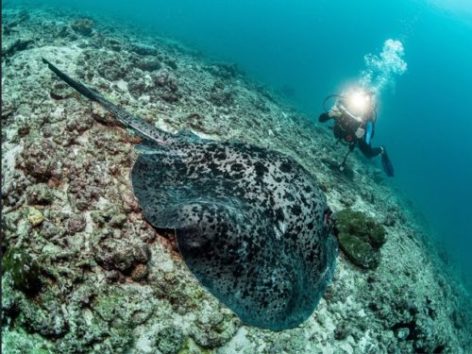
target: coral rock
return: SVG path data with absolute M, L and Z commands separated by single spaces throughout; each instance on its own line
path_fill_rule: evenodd
M 31 256 L 19 249 L 10 249 L 4 256 L 2 261 L 3 271 L 6 273 L 10 273 L 14 287 L 22 291 L 26 294 L 32 296 L 36 295 L 40 290 L 42 285 L 39 279 L 39 275 L 40 269 L 37 263 L 33 260 Z
M 32 226 L 34 227 L 40 225 L 45 219 L 44 215 L 38 209 L 34 208 L 30 208 L 28 211 L 28 219 Z
M 82 18 L 82 19 L 75 20 L 71 25 L 72 29 L 79 34 L 86 36 L 91 36 L 93 32 L 93 26 L 94 24 L 92 20 L 86 18 Z
M 150 72 L 158 70 L 162 67 L 158 59 L 151 57 L 146 57 L 136 62 L 136 66 L 142 70 L 146 71 L 150 71 Z
M 70 218 L 67 223 L 67 232 L 71 235 L 80 232 L 84 230 L 86 226 L 86 221 L 84 217 L 80 215 L 78 215 Z
M 158 332 L 155 341 L 156 346 L 162 354 L 175 354 L 179 353 L 182 348 L 184 344 L 185 339 L 184 335 L 181 330 L 177 328 L 169 327 L 165 327 Z
M 345 209 L 335 214 L 336 229 L 340 246 L 343 251 L 354 264 L 366 269 L 374 269 L 379 265 L 380 257 L 379 249 L 385 242 L 385 229 L 371 218 L 360 212 L 353 211 L 350 209 Z
M 137 43 L 132 45 L 131 50 L 132 51 L 137 54 L 140 55 L 146 56 L 151 55 L 157 55 L 158 52 L 157 49 L 152 46 L 146 44 L 138 43 Z
M 234 94 L 232 90 L 224 85 L 221 81 L 216 81 L 218 82 L 215 82 L 212 88 L 209 96 L 209 100 L 214 104 L 218 106 L 228 106 L 234 103 Z
M 149 271 L 147 266 L 143 264 L 138 264 L 133 270 L 131 273 L 131 278 L 135 281 L 140 281 L 145 279 L 148 275 Z
M 118 270 L 123 273 L 128 274 L 139 264 L 146 264 L 150 257 L 149 248 L 145 245 L 130 244 L 121 240 L 107 239 L 100 243 L 95 256 L 97 263 L 107 270 Z

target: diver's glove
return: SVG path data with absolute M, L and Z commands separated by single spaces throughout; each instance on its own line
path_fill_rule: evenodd
M 319 121 L 322 123 L 323 123 L 331 119 L 335 119 L 341 116 L 342 113 L 337 106 L 338 105 L 335 105 L 327 112 L 322 113 L 319 117 Z
M 331 118 L 328 113 L 325 112 L 323 113 L 319 116 L 319 122 L 323 123 L 331 119 Z

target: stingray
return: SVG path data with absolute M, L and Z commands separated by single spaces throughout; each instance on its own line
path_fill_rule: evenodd
M 131 170 L 132 187 L 146 220 L 157 230 L 168 229 L 174 230 L 179 250 L 190 271 L 217 299 L 228 307 L 246 324 L 273 330 L 279 330 L 296 327 L 312 314 L 333 274 L 338 246 L 325 219 L 329 212 L 324 195 L 313 176 L 292 158 L 281 153 L 241 142 L 217 141 L 202 139 L 191 133 L 170 134 L 128 113 L 103 97 L 100 93 L 74 80 L 47 61 L 43 59 L 50 69 L 74 89 L 111 112 L 123 126 L 132 130 L 142 138 L 138 147 L 138 156 Z

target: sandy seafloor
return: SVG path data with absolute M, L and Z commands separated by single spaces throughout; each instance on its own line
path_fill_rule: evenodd
M 215 62 L 175 41 L 140 32 L 135 28 L 101 18 L 84 19 L 81 15 L 50 10 L 25 11 L 10 8 L 3 10 L 2 77 L 2 145 L 3 251 L 16 247 L 31 255 L 40 269 L 41 291 L 32 298 L 13 288 L 11 271 L 2 276 L 2 344 L 4 353 L 409 353 L 472 353 L 470 304 L 469 296 L 451 276 L 410 207 L 384 179 L 382 171 L 374 164 L 365 162 L 357 152 L 348 160 L 353 173 L 350 178 L 330 169 L 328 161 L 340 158 L 345 150 L 336 145 L 330 132 L 302 116 L 283 99 L 239 71 L 234 65 Z M 312 316 L 296 329 L 274 332 L 246 326 L 202 287 L 186 267 L 169 235 L 159 235 L 145 222 L 132 192 L 128 173 L 137 155 L 133 148 L 137 138 L 112 122 L 109 114 L 66 87 L 40 61 L 45 57 L 73 76 L 97 88 L 113 101 L 165 130 L 175 132 L 183 127 L 207 138 L 240 140 L 280 151 L 292 156 L 315 176 L 326 193 L 329 205 L 335 212 L 348 207 L 365 212 L 387 227 L 387 241 L 381 250 L 381 264 L 376 270 L 366 271 L 353 266 L 340 251 L 334 279 Z

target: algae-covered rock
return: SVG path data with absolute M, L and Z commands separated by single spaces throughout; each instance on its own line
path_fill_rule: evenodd
M 11 274 L 13 285 L 16 289 L 23 291 L 25 294 L 33 296 L 37 294 L 41 288 L 41 283 L 39 279 L 40 268 L 30 255 L 18 249 L 11 249 L 3 256 L 3 270 L 6 274 L 8 272 Z
M 44 354 L 48 354 L 53 352 L 54 346 L 44 338 L 38 334 L 34 334 L 28 333 L 24 330 L 20 328 L 11 329 L 6 327 L 2 332 L 2 346 L 5 353 L 25 353 Z
M 41 211 L 35 208 L 30 208 L 28 211 L 28 219 L 32 226 L 34 227 L 40 225 L 44 220 L 45 219 L 43 213 L 42 215 Z
M 208 354 L 213 353 L 213 351 L 205 349 L 204 349 L 199 346 L 189 337 L 187 337 L 179 351 L 176 353 L 181 354 Z
M 38 135 L 26 142 L 23 149 L 16 159 L 16 168 L 24 170 L 25 175 L 32 177 L 35 182 L 47 182 L 53 176 L 58 164 L 57 147 L 52 141 L 46 140 L 41 140 L 40 136 Z
M 130 329 L 143 324 L 148 321 L 153 314 L 156 308 L 156 303 L 152 299 L 152 293 L 150 289 L 131 286 L 122 286 L 118 287 L 111 287 L 100 292 L 95 301 L 93 309 L 99 318 L 109 323 L 111 327 L 118 329 L 128 329 L 128 333 L 132 331 Z M 142 301 L 143 298 L 147 298 L 147 301 Z
M 69 330 L 69 324 L 60 304 L 53 298 L 48 299 L 47 296 L 41 296 L 42 298 L 37 303 L 33 301 L 29 302 L 23 301 L 16 321 L 19 326 L 30 333 L 37 333 L 46 338 L 55 339 L 63 337 Z
M 373 219 L 361 212 L 353 211 L 350 209 L 344 209 L 336 214 L 336 229 L 340 246 L 343 251 L 352 262 L 358 266 L 367 269 L 374 269 L 379 265 L 380 259 L 380 254 L 379 249 L 385 242 L 385 229 Z
M 109 204 L 111 205 L 107 205 L 100 210 L 96 210 L 91 213 L 91 216 L 94 222 L 99 226 L 109 225 L 112 227 L 120 227 L 126 222 L 127 218 L 125 214 L 121 212 L 121 210 L 117 206 Z
M 31 205 L 47 205 L 52 203 L 54 196 L 52 191 L 46 183 L 39 183 L 28 188 L 26 194 L 28 203 Z
M 380 261 L 380 254 L 374 250 L 370 244 L 366 242 L 355 236 L 348 234 L 340 234 L 338 238 L 341 248 L 351 261 L 355 264 L 363 268 L 368 269 L 373 269 L 377 267 Z
M 67 226 L 66 227 L 68 234 L 73 235 L 84 230 L 86 226 L 86 219 L 82 216 L 84 215 L 72 215 L 67 222 Z
M 162 65 L 161 64 L 157 58 L 151 57 L 147 57 L 139 60 L 136 64 L 136 66 L 142 70 L 152 72 L 160 69 Z
M 241 324 L 240 320 L 235 315 L 228 311 L 217 312 L 210 306 L 206 306 L 201 309 L 200 314 L 195 326 L 190 331 L 190 336 L 198 346 L 207 349 L 214 349 L 228 342 L 235 335 Z
M 180 352 L 184 345 L 185 341 L 185 336 L 179 328 L 169 327 L 165 327 L 158 332 L 155 341 L 156 346 L 162 354 L 176 354 Z
M 93 30 L 94 22 L 90 19 L 86 18 L 82 18 L 74 21 L 71 25 L 71 27 L 75 32 L 84 36 L 90 36 L 93 34 Z
M 144 265 L 149 261 L 151 254 L 148 246 L 144 243 L 134 243 L 109 238 L 103 241 L 96 247 L 95 260 L 100 266 L 107 270 L 118 270 L 126 274 L 130 274 L 138 265 Z M 135 271 L 134 276 L 140 273 L 139 279 L 144 279 L 146 276 L 146 269 L 141 268 Z

